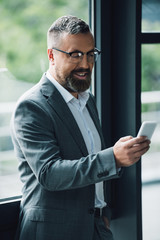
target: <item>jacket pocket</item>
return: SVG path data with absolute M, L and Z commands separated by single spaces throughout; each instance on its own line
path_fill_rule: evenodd
M 43 222 L 59 223 L 64 223 L 64 220 L 65 210 L 59 209 L 47 209 L 35 208 L 31 208 L 27 210 L 25 214 L 30 221 Z

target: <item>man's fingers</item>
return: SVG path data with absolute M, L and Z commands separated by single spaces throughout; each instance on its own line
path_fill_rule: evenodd
M 141 157 L 143 155 L 149 150 L 150 146 L 148 145 L 147 144 L 144 148 L 140 148 L 142 149 L 136 151 L 135 153 L 135 157 Z
M 147 140 L 147 137 L 146 136 L 142 136 L 133 138 L 132 136 L 126 136 L 119 139 L 120 142 L 127 142 L 128 141 L 129 146 L 133 146 L 134 144 L 138 144 Z
M 148 137 L 142 136 L 140 137 L 133 138 L 127 141 L 129 142 L 127 143 L 128 147 L 133 147 L 138 146 L 145 142 L 147 143 L 147 145 L 151 142 L 146 138 Z
M 122 138 L 114 145 L 113 150 L 116 161 L 116 163 L 117 167 L 130 166 L 137 162 L 143 154 L 144 154 L 148 151 L 150 143 L 150 140 L 143 136 L 144 137 L 138 137 L 134 138 L 130 136 L 128 136 L 123 138 Z
M 136 152 L 134 153 L 139 152 L 140 153 L 144 151 L 145 152 L 147 152 L 150 147 L 150 140 L 145 140 L 145 141 L 134 144 L 132 147 L 133 152 Z

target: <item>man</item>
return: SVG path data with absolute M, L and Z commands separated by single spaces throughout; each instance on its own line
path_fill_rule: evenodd
M 149 149 L 150 142 L 143 137 L 135 138 L 128 136 L 121 139 L 111 148 L 105 149 L 104 143 L 93 96 L 87 92 L 91 83 L 91 74 L 94 63 L 100 52 L 94 45 L 94 39 L 87 24 L 78 18 L 71 16 L 65 16 L 58 19 L 50 28 L 48 32 L 48 47 L 49 69 L 43 76 L 39 83 L 23 96 L 19 100 L 12 119 L 12 136 L 16 154 L 19 161 L 19 169 L 23 185 L 23 194 L 21 204 L 21 210 L 18 230 L 16 239 L 25 240 L 96 240 L 101 239 L 112 240 L 113 236 L 109 228 L 109 221 L 108 208 L 106 198 L 106 186 L 103 192 L 103 181 L 118 177 L 122 167 L 130 166 L 138 161 L 141 156 Z

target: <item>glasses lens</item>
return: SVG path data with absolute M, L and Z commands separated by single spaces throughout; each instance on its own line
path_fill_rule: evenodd
M 77 63 L 81 61 L 83 57 L 83 54 L 80 52 L 73 52 L 71 53 L 70 54 L 70 61 L 74 63 Z
M 69 55 L 73 58 L 77 58 L 76 59 L 81 57 L 82 55 L 82 53 L 80 52 L 73 52 Z
M 94 52 L 89 52 L 87 55 L 88 59 L 88 62 L 93 63 L 97 61 L 99 54 L 99 52 L 97 51 L 92 51 Z
M 99 54 L 98 52 L 94 52 L 94 61 L 96 62 L 98 58 Z
M 70 62 L 74 63 L 78 63 L 82 61 L 84 54 L 85 53 L 79 52 L 73 52 L 69 54 L 70 56 L 69 61 L 70 59 Z M 100 53 L 100 51 L 96 50 L 92 51 L 91 51 L 87 53 L 87 60 L 89 63 L 93 63 L 96 62 Z

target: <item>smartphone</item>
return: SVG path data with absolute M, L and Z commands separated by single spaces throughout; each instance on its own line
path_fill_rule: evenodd
M 156 127 L 157 123 L 158 122 L 152 121 L 144 121 L 141 126 L 137 135 L 137 137 L 140 136 L 146 136 L 150 141 L 151 139 L 151 138 Z

